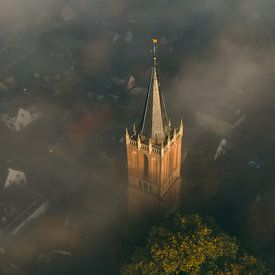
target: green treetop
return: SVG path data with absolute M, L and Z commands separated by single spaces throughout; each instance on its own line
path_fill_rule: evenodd
M 253 256 L 244 253 L 240 248 L 236 238 L 231 237 L 219 229 L 212 220 L 204 221 L 197 215 L 177 215 L 169 224 L 153 226 L 150 230 L 146 246 L 142 248 L 137 248 L 132 256 L 131 263 L 127 264 L 122 267 L 122 274 L 218 274 L 253 274 L 257 275 L 264 274 L 269 274 L 262 261 Z

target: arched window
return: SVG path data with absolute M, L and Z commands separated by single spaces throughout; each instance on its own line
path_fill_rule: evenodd
M 144 175 L 143 176 L 144 180 L 148 180 L 148 173 L 149 175 L 148 170 L 148 158 L 145 154 L 144 156 Z
M 157 184 L 158 178 L 158 166 L 157 166 L 158 164 L 156 158 L 152 157 L 154 158 L 151 158 L 151 167 L 150 169 L 151 173 L 151 177 L 150 179 L 151 183 Z
M 178 166 L 178 152 L 179 154 L 178 150 L 179 152 L 179 148 L 178 144 L 176 144 L 175 151 L 175 165 L 174 169 L 176 169 Z
M 174 168 L 173 170 L 174 167 L 173 158 L 174 157 L 173 150 L 171 150 L 169 154 L 169 178 L 173 173 Z
M 138 175 L 138 162 L 137 153 L 138 152 L 134 151 L 132 153 L 132 159 L 131 157 L 132 162 L 130 168 L 131 166 L 132 172 L 134 175 Z

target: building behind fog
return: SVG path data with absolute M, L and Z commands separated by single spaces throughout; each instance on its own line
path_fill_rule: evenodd
M 48 201 L 44 197 L 32 190 L 28 187 L 27 180 L 24 172 L 9 168 L 6 178 L 3 177 L 5 172 L 3 170 L 1 174 L 3 180 L 0 181 L 0 234 L 15 234 L 24 228 L 34 220 L 38 218 L 42 214 L 46 212 L 48 207 Z
M 10 116 L 7 114 L 0 114 L 1 119 L 4 124 L 9 128 L 13 130 L 19 131 L 26 127 L 39 118 L 40 118 L 41 114 L 41 113 L 34 111 L 34 107 L 32 107 L 26 110 L 20 107 L 16 115 L 12 116 Z
M 144 218 L 153 215 L 166 215 L 179 209 L 180 205 L 181 185 L 181 154 L 183 131 L 183 126 L 182 121 L 178 128 L 173 128 L 167 114 L 164 101 L 160 91 L 160 86 L 157 71 L 157 58 L 154 44 L 154 50 L 152 70 L 143 114 L 140 127 L 135 127 L 130 133 L 126 129 L 126 143 L 128 171 L 128 207 L 131 216 L 135 218 Z

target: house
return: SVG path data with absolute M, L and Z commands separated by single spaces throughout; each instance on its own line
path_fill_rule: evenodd
M 22 108 L 19 108 L 17 115 L 13 116 L 9 116 L 8 114 L 1 114 L 0 117 L 3 123 L 9 128 L 13 130 L 19 131 L 21 130 L 39 118 L 40 118 L 41 114 L 42 113 L 35 112 L 33 111 L 33 107 L 26 110 Z
M 116 116 L 112 109 L 108 106 L 106 107 L 98 110 L 92 113 L 91 112 L 87 113 L 83 116 L 77 121 L 69 127 L 68 132 L 69 138 L 73 144 L 85 144 L 88 142 L 92 135 L 96 135 L 103 131 L 107 127 L 111 125 L 116 120 Z
M 65 6 L 62 10 L 60 14 L 61 18 L 65 21 L 69 21 L 75 19 L 77 16 L 76 12 L 70 7 L 69 6 Z
M 16 170 L 9 168 L 7 176 L 5 182 L 0 180 L 0 234 L 16 234 L 36 219 L 41 215 L 47 211 L 48 205 L 48 200 L 43 197 L 32 190 L 27 186 L 26 177 L 24 172 Z
M 130 75 L 128 79 L 127 86 L 127 88 L 126 88 L 128 91 L 132 89 L 133 87 L 134 89 L 135 84 L 135 80 L 134 76 Z
M 198 125 L 218 135 L 223 137 L 227 137 L 231 135 L 231 134 L 236 128 L 240 126 L 241 123 L 245 120 L 245 116 L 243 116 L 235 123 L 230 123 L 226 121 L 216 118 L 216 117 L 205 114 L 198 111 L 196 111 L 195 114 L 195 118 Z
M 8 188 L 10 186 L 14 184 L 17 185 L 25 185 L 27 182 L 25 174 L 23 171 L 15 170 L 11 168 L 9 168 L 8 171 L 8 175 L 5 182 L 4 187 L 4 188 Z

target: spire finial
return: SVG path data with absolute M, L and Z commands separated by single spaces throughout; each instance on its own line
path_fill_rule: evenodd
M 156 52 L 158 40 L 157 38 L 153 38 L 152 40 L 153 44 L 153 63 L 155 67 L 156 65 L 156 59 L 157 61 Z

